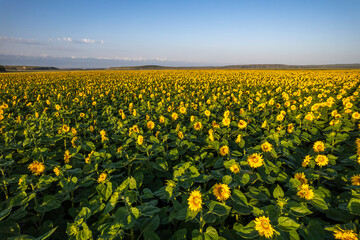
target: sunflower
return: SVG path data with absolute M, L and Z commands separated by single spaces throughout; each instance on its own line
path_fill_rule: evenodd
M 186 108 L 184 107 L 180 107 L 180 110 L 179 110 L 181 114 L 185 114 L 186 112 Z
M 65 124 L 62 126 L 63 133 L 64 132 L 68 132 L 70 129 L 70 127 Z
M 180 131 L 177 133 L 177 135 L 179 139 L 183 139 L 184 137 L 183 133 Z
M 99 183 L 105 181 L 107 177 L 107 174 L 105 173 L 101 173 L 97 181 Z
M 292 133 L 294 129 L 294 127 L 292 123 L 291 123 L 289 124 L 288 124 L 287 128 L 287 132 L 290 133 Z
M 227 146 L 223 146 L 220 148 L 220 152 L 221 156 L 224 156 L 228 154 L 229 152 L 229 147 Z
M 314 119 L 314 117 L 312 113 L 308 113 L 305 117 L 306 120 L 309 121 L 313 121 Z
M 270 220 L 268 217 L 262 216 L 257 218 L 256 218 L 254 222 L 255 222 L 255 229 L 259 234 L 260 236 L 264 236 L 267 238 L 271 238 L 274 234 L 274 230 L 270 222 Z
M 194 212 L 201 210 L 202 206 L 202 200 L 200 191 L 196 190 L 193 190 L 190 194 L 189 199 L 188 197 L 188 201 L 189 209 L 192 211 L 196 211 Z
M 352 185 L 359 186 L 360 186 L 360 174 L 356 175 L 355 175 L 351 177 L 351 179 Z
M 270 152 L 273 148 L 272 144 L 271 144 L 268 142 L 264 142 L 261 146 L 262 151 L 266 152 Z
M 192 123 L 195 119 L 195 116 L 192 115 L 190 118 L 190 120 Z
M 173 112 L 171 116 L 171 117 L 174 121 L 177 120 L 178 116 L 179 115 L 175 112 Z
M 317 157 L 315 159 L 316 164 L 321 167 L 327 165 L 329 161 L 329 160 L 326 155 L 317 155 Z
M 165 120 L 164 116 L 160 116 L 159 118 L 159 122 L 162 123 L 166 122 L 165 121 Z
M 70 161 L 69 160 L 71 157 L 69 150 L 66 150 L 64 156 L 64 161 L 65 163 L 69 163 Z
M 203 127 L 202 126 L 201 122 L 196 122 L 194 126 L 194 129 L 198 131 L 199 130 Z
M 284 120 L 284 115 L 280 114 L 278 116 L 277 114 L 276 120 L 281 122 L 282 121 Z
M 139 135 L 137 139 L 137 143 L 138 145 L 142 145 L 144 140 L 143 136 L 141 135 Z
M 33 174 L 38 175 L 39 175 L 44 172 L 45 168 L 44 164 L 41 162 L 35 161 L 31 163 L 28 167 L 28 168 Z
M 344 240 L 358 240 L 357 234 L 352 230 L 347 230 L 339 228 L 339 230 L 335 230 L 333 234 L 335 238 L 335 239 Z
M 231 193 L 230 188 L 229 189 L 228 185 L 219 183 L 220 184 L 215 184 L 213 188 L 213 193 L 219 202 L 220 201 L 225 201 L 230 197 Z
M 147 128 L 151 130 L 154 129 L 155 123 L 152 121 L 148 121 L 147 124 Z
M 60 175 L 60 171 L 59 167 L 55 167 L 53 170 L 56 176 L 59 176 Z
M 242 139 L 242 135 L 240 134 L 238 134 L 236 140 L 235 141 L 236 143 L 240 143 Z
M 316 141 L 313 146 L 314 151 L 317 152 L 322 152 L 326 149 L 325 148 L 324 142 L 320 141 Z
M 229 118 L 223 118 L 222 123 L 224 126 L 229 126 L 231 121 Z
M 246 121 L 242 120 L 241 119 L 238 123 L 238 127 L 241 129 L 243 129 L 247 127 L 247 125 Z
M 247 158 L 247 161 L 250 167 L 255 168 L 257 168 L 263 165 L 264 163 L 263 159 L 261 154 L 255 153 L 251 155 Z
M 310 200 L 314 198 L 314 193 L 312 189 L 310 189 L 308 184 L 303 184 L 299 186 L 297 190 L 298 190 L 297 195 L 302 198 L 305 198 L 306 200 Z
M 238 163 L 233 164 L 230 168 L 230 171 L 235 174 L 239 172 L 240 171 L 240 167 Z
M 208 110 L 204 110 L 206 111 L 204 112 L 207 117 L 209 117 L 211 114 L 212 113 Z
M 300 173 L 296 173 L 294 177 L 296 179 L 300 181 L 302 185 L 303 184 L 307 184 L 308 180 L 306 178 L 305 174 L 302 172 L 298 172 Z
M 360 118 L 360 113 L 359 112 L 355 112 L 352 114 L 352 118 L 355 120 L 359 120 Z

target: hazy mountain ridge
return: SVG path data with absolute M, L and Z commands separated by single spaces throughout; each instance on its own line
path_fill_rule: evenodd
M 237 65 L 213 66 L 194 63 L 176 61 L 144 60 L 132 60 L 110 59 L 86 58 L 53 57 L 36 57 L 16 55 L 10 55 L 0 54 L 0 65 L 4 65 L 8 71 L 21 71 L 46 70 L 69 69 L 98 69 L 121 70 L 137 70 L 184 69 L 360 69 L 360 63 L 342 64 L 305 65 L 270 64 L 247 64 Z

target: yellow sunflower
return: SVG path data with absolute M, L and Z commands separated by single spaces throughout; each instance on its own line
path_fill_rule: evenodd
M 326 166 L 328 164 L 329 160 L 326 155 L 317 155 L 317 157 L 315 159 L 316 164 L 321 167 L 324 166 Z
M 358 240 L 357 234 L 352 230 L 347 230 L 339 228 L 339 230 L 335 230 L 333 234 L 335 238 L 335 239 L 344 240 Z
M 300 181 L 302 185 L 303 184 L 307 184 L 308 180 L 306 178 L 305 174 L 302 172 L 298 172 L 300 173 L 296 173 L 294 177 L 296 179 Z
M 268 142 L 264 142 L 261 146 L 262 151 L 266 152 L 270 152 L 273 148 L 272 144 L 271 144 Z
M 144 140 L 143 136 L 141 135 L 139 135 L 137 139 L 137 143 L 138 145 L 142 145 Z
M 199 130 L 203 127 L 202 126 L 201 122 L 196 122 L 194 126 L 194 129 L 198 131 Z
M 28 167 L 28 168 L 33 174 L 38 175 L 39 175 L 44 172 L 45 168 L 45 165 L 41 162 L 35 161 L 31 163 Z
M 240 171 L 240 167 L 238 163 L 233 164 L 230 168 L 229 168 L 231 172 L 235 174 L 239 172 Z
M 352 185 L 359 186 L 360 186 L 360 174 L 356 175 L 355 175 L 351 177 L 351 179 Z
M 148 121 L 147 124 L 147 128 L 151 130 L 154 129 L 155 123 L 152 121 Z
M 264 163 L 263 159 L 261 154 L 255 153 L 251 155 L 247 158 L 247 161 L 250 167 L 255 168 L 257 168 L 263 165 Z
M 105 181 L 107 177 L 107 174 L 105 173 L 101 173 L 97 181 L 99 183 Z
M 213 193 L 219 202 L 220 201 L 225 201 L 230 197 L 231 193 L 230 188 L 229 189 L 228 185 L 219 183 L 220 184 L 215 184 L 213 188 Z
M 243 129 L 247 127 L 247 125 L 246 121 L 242 120 L 241 119 L 238 123 L 238 127 L 241 129 Z
M 202 200 L 200 191 L 196 190 L 193 190 L 190 194 L 189 199 L 188 197 L 188 201 L 189 209 L 192 211 L 197 211 L 201 210 L 202 206 Z
M 232 121 L 228 118 L 223 118 L 222 123 L 224 126 L 229 126 L 231 122 Z
M 317 152 L 322 152 L 326 149 L 325 148 L 324 142 L 320 141 L 316 141 L 313 146 L 314 151 Z
M 299 186 L 298 189 L 297 195 L 302 198 L 305 198 L 306 200 L 310 200 L 314 198 L 314 193 L 312 189 L 310 189 L 308 184 L 303 184 Z
M 260 236 L 264 236 L 267 238 L 271 238 L 274 234 L 274 230 L 270 222 L 270 220 L 268 217 L 262 216 L 257 218 L 256 218 L 254 222 L 255 222 L 255 229 L 259 234 Z
M 227 146 L 223 146 L 220 148 L 220 152 L 221 156 L 224 156 L 228 154 L 229 152 L 229 147 Z

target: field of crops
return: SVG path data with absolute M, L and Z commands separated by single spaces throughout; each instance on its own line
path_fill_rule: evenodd
M 360 228 L 360 99 L 359 92 L 360 70 L 267 70 L 245 70 L 241 71 L 219 70 L 114 71 L 29 73 L 0 73 L 0 239 L 218 239 L 264 239 L 268 238 L 289 240 L 304 239 L 357 239 Z

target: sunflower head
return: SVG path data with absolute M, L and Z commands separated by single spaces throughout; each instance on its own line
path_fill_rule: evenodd
M 316 141 L 313 146 L 314 151 L 317 152 L 323 152 L 325 150 L 325 146 L 324 142 L 320 141 Z
M 356 175 L 355 175 L 351 177 L 351 179 L 352 185 L 359 186 L 360 186 L 360 174 Z
M 229 147 L 225 145 L 226 146 L 222 146 L 220 149 L 220 152 L 221 156 L 224 156 L 228 154 L 229 152 Z
M 193 190 L 190 194 L 189 198 L 188 199 L 188 205 L 190 210 L 193 211 L 197 212 L 197 211 L 201 210 L 202 206 L 202 200 L 200 191 L 196 190 Z
M 259 234 L 260 236 L 264 236 L 267 238 L 271 238 L 274 234 L 274 230 L 270 222 L 270 220 L 268 217 L 262 216 L 257 218 L 256 218 L 254 222 L 255 222 L 255 229 Z
M 261 167 L 264 163 L 263 159 L 261 154 L 255 153 L 251 155 L 247 158 L 247 161 L 250 167 L 255 168 Z
M 261 146 L 262 151 L 266 152 L 270 152 L 273 148 L 272 144 L 271 144 L 268 142 L 264 142 Z
M 41 162 L 35 161 L 31 163 L 28 167 L 28 168 L 33 174 L 38 175 L 39 175 L 44 172 L 45 168 L 45 165 Z
M 238 127 L 241 129 L 243 129 L 247 127 L 247 125 L 246 121 L 242 120 L 241 119 L 238 123 Z
M 314 193 L 312 189 L 310 189 L 308 184 L 303 184 L 299 186 L 297 190 L 298 190 L 297 195 L 302 198 L 305 198 L 306 200 L 310 200 L 314 198 Z
M 224 201 L 228 199 L 230 197 L 231 193 L 230 188 L 229 189 L 228 185 L 219 183 L 220 184 L 215 184 L 213 188 L 213 193 L 219 202 L 220 201 Z
M 317 157 L 315 159 L 316 164 L 321 167 L 324 166 L 326 166 L 328 164 L 329 160 L 327 156 L 325 155 L 317 155 Z
M 196 122 L 194 126 L 194 129 L 198 131 L 199 130 L 203 127 L 202 126 L 201 122 Z

